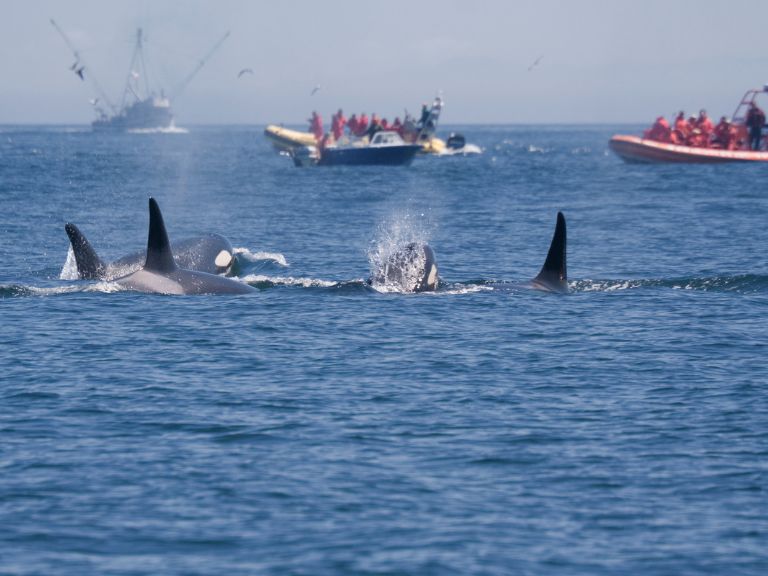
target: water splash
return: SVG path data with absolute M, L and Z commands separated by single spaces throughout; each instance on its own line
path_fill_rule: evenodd
M 454 156 L 470 156 L 479 155 L 483 153 L 483 148 L 477 145 L 473 144 L 466 144 L 462 148 L 456 149 L 445 148 L 435 155 L 439 157 Z
M 168 127 L 149 128 L 139 129 L 132 129 L 127 131 L 128 133 L 135 134 L 188 134 L 190 130 L 173 125 Z
M 263 251 L 253 252 L 246 248 L 234 248 L 234 254 L 238 257 L 248 262 L 255 263 L 267 260 L 274 262 L 284 267 L 288 267 L 289 265 L 284 255 L 280 253 L 265 252 Z
M 240 279 L 251 286 L 260 287 L 285 286 L 297 286 L 307 288 L 328 288 L 338 286 L 338 282 L 312 278 L 292 277 L 279 277 L 253 274 L 249 274 Z
M 79 277 L 74 252 L 70 243 L 68 250 L 67 256 L 59 275 L 59 279 L 64 280 L 77 280 Z
M 764 292 L 768 291 L 768 275 L 743 274 L 724 276 L 675 278 L 667 279 L 620 279 L 600 280 L 584 279 L 568 283 L 572 292 L 611 292 L 647 288 L 662 288 L 667 289 L 712 292 L 734 292 L 746 294 Z
M 372 282 L 372 287 L 379 292 L 409 292 L 413 291 L 408 280 L 412 276 L 406 269 L 404 274 L 394 276 L 387 273 L 388 265 L 398 252 L 402 252 L 410 245 L 414 244 L 420 246 L 429 243 L 432 225 L 425 213 L 413 214 L 409 212 L 400 212 L 394 214 L 388 219 L 379 225 L 374 239 L 370 242 L 367 254 Z M 412 269 L 417 272 L 420 266 L 423 271 L 423 263 L 418 258 L 409 263 Z
M 63 286 L 45 287 L 28 286 L 19 284 L 9 284 L 5 285 L 0 285 L 0 299 L 8 298 L 27 297 L 40 297 L 62 295 L 88 291 L 92 290 L 92 286 L 86 286 L 79 284 Z
M 424 295 L 437 296 L 448 296 L 461 295 L 474 294 L 482 292 L 491 292 L 495 290 L 492 286 L 477 284 L 459 284 L 454 284 L 433 292 L 425 292 Z

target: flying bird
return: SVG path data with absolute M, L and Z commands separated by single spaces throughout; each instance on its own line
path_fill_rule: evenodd
M 84 81 L 84 72 L 85 68 L 84 66 L 80 66 L 75 72 L 80 78 L 80 79 Z
M 254 75 L 254 71 L 250 68 L 244 68 L 240 70 L 237 77 L 239 78 L 246 74 L 249 74 Z
M 310 94 L 310 96 L 312 96 L 316 94 L 321 88 L 321 85 L 317 84 L 312 90 Z
M 542 56 L 539 56 L 528 68 L 528 72 L 532 71 L 539 63 L 543 58 L 543 54 Z

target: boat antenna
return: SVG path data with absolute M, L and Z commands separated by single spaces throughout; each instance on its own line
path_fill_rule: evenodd
M 229 36 L 231 31 L 227 31 L 199 62 L 197 65 L 177 87 L 173 92 L 173 99 L 181 95 L 181 94 L 192 80 L 212 56 Z
M 98 93 L 100 98 L 107 104 L 115 114 L 117 110 L 101 87 L 92 73 L 90 68 L 68 37 L 55 21 L 51 17 L 50 22 L 62 38 L 72 53 L 76 60 L 75 64 L 72 68 L 79 67 L 77 73 L 83 78 L 82 72 L 87 69 L 88 71 L 87 77 Z

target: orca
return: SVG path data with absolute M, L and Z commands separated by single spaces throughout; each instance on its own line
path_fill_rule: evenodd
M 374 287 L 393 287 L 402 292 L 417 292 L 436 291 L 439 282 L 436 258 L 433 249 L 426 244 L 410 243 L 389 256 L 379 270 L 378 269 L 366 283 Z M 566 246 L 566 222 L 563 213 L 558 211 L 555 228 L 546 259 L 538 275 L 527 283 L 520 284 L 516 286 L 551 292 L 565 293 L 569 291 L 567 277 Z
M 174 258 L 180 268 L 216 274 L 228 273 L 235 262 L 233 249 L 228 239 L 218 234 L 211 233 L 176 242 L 172 246 Z M 79 279 L 94 279 L 110 281 L 140 269 L 146 258 L 146 251 L 138 251 L 124 256 L 112 262 L 106 263 L 98 255 L 93 247 L 76 225 L 67 222 L 65 229 L 70 241 L 76 264 Z
M 404 292 L 415 292 L 436 291 L 438 283 L 438 269 L 435 254 L 429 245 L 412 242 L 390 255 L 379 270 L 378 269 L 369 282 L 373 286 L 393 286 Z
M 563 213 L 558 211 L 556 224 L 555 228 L 546 259 L 539 273 L 530 283 L 530 287 L 535 289 L 553 292 L 564 293 L 568 292 L 566 253 L 566 222 Z
M 199 271 L 180 268 L 174 258 L 161 211 L 155 199 L 149 197 L 149 228 L 145 262 L 143 266 L 138 270 L 115 280 L 115 283 L 127 289 L 150 293 L 171 294 L 243 294 L 256 291 L 251 286 L 233 279 Z

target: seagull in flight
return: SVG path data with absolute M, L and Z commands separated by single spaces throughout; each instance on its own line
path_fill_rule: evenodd
M 528 68 L 528 72 L 531 72 L 540 62 L 543 58 L 543 54 L 542 56 L 539 56 Z
M 240 70 L 238 74 L 238 78 L 242 77 L 243 75 L 248 74 L 254 75 L 254 71 L 250 68 L 244 68 Z
M 83 65 L 76 70 L 75 69 L 75 73 L 79 76 L 82 81 L 84 81 L 84 72 L 85 68 Z
M 316 94 L 321 88 L 321 85 L 317 84 L 312 90 L 310 94 L 310 96 L 312 96 Z

